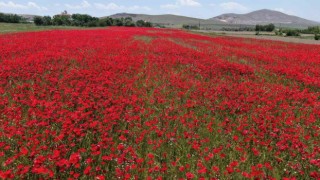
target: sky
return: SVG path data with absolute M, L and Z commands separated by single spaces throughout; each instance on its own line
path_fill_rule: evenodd
M 0 0 L 0 12 L 9 13 L 43 15 L 48 15 L 52 16 L 66 10 L 71 14 L 76 13 L 88 14 L 93 16 L 100 17 L 125 12 L 129 13 L 152 14 L 173 14 L 194 17 L 206 19 L 214 17 L 224 13 L 247 13 L 255 10 L 264 9 L 277 10 L 289 14 L 320 22 L 320 0 L 238 0 L 163 0 L 159 1 L 151 0 L 76 0 L 58 0 L 54 1 L 46 0 Z

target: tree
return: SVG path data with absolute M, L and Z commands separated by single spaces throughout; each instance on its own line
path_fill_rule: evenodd
M 5 22 L 6 18 L 5 20 L 5 14 L 1 13 L 0 14 L 0 22 Z
M 275 27 L 275 25 L 273 24 L 269 24 L 267 25 L 266 25 L 265 29 L 267 32 L 271 32 L 274 31 Z
M 298 30 L 290 29 L 288 30 L 286 30 L 285 34 L 286 32 L 286 36 L 300 36 L 300 32 Z
M 45 16 L 41 19 L 43 19 L 43 25 L 50 26 L 48 25 L 52 25 L 52 18 L 49 16 Z
M 22 17 L 17 15 L 18 14 L 13 14 L 15 15 L 9 15 L 11 22 L 12 23 L 19 23 L 22 19 Z
M 199 30 L 199 26 L 195 25 L 186 25 L 185 23 L 182 27 L 184 28 L 182 29 L 187 29 L 192 30 L 190 29 L 195 30 Z
M 314 26 L 312 27 L 308 27 L 308 28 L 306 31 L 305 29 L 303 33 L 312 33 L 316 34 L 320 33 L 320 26 Z
M 135 25 L 135 23 L 134 23 L 132 18 L 130 17 L 126 17 L 124 20 L 124 26 L 130 27 L 134 27 Z
M 119 19 L 114 19 L 113 21 L 113 25 L 116 26 L 123 26 L 124 25 L 123 22 L 123 18 Z
M 35 16 L 33 20 L 35 24 L 35 25 L 39 26 L 44 25 L 44 19 L 42 17 L 38 16 L 36 16 L 36 18 Z
M 275 25 L 271 23 L 272 24 L 265 25 L 261 25 L 257 24 L 255 28 L 255 31 L 264 31 L 271 32 L 275 30 Z
M 143 20 L 139 20 L 136 22 L 136 26 L 139 27 L 144 27 L 145 22 Z
M 255 31 L 259 32 L 260 30 L 261 32 L 262 27 L 261 29 L 261 25 L 257 24 L 255 28 Z
M 93 21 L 89 21 L 86 25 L 86 26 L 91 27 L 97 27 L 99 25 L 99 21 L 97 20 L 91 20 Z
M 145 22 L 145 27 L 152 27 L 153 26 L 151 22 Z
M 68 15 L 55 15 L 53 18 L 53 25 L 71 25 L 71 17 Z
M 0 22 L 11 23 L 20 23 L 23 19 L 22 17 L 17 15 L 18 14 L 8 14 L 0 13 Z
M 99 20 L 99 25 L 100 27 L 111 26 L 113 25 L 113 19 L 109 17 L 104 18 L 100 19 Z
M 144 21 L 145 20 L 139 20 L 136 22 L 136 26 L 141 27 L 152 27 L 152 23 Z
M 71 24 L 75 26 L 92 26 L 93 24 L 97 25 L 97 22 L 99 19 L 86 14 L 73 14 L 71 17 L 71 22 L 72 20 Z

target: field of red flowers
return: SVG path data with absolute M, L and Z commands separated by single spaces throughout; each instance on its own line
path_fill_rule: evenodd
M 170 30 L 135 28 L 111 28 L 103 30 L 77 30 L 32 32 L 0 35 L 0 178 L 7 179 L 196 179 L 320 179 L 320 46 L 296 44 L 272 41 L 225 37 L 210 37 L 188 33 L 178 30 Z

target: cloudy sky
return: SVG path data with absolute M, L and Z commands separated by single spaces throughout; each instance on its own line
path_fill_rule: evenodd
M 134 13 L 157 14 L 174 14 L 202 18 L 210 18 L 224 13 L 228 13 L 232 12 L 237 13 L 245 13 L 260 9 L 268 9 L 281 11 L 293 15 L 295 15 L 320 22 L 320 0 L 254 0 L 256 1 L 248 0 L 167 0 L 158 1 L 152 0 L 84 0 L 80 1 L 72 0 L 58 0 L 54 1 L 44 0 L 0 0 L 0 12 L 25 14 L 48 15 L 53 15 L 66 10 L 70 13 L 84 13 L 99 17 L 123 12 Z

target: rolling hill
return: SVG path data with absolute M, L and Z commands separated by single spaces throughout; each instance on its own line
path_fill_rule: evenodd
M 245 14 L 236 14 L 232 13 L 228 14 L 224 14 L 210 19 L 214 20 L 229 24 L 244 24 L 249 25 L 264 24 L 273 23 L 277 25 L 287 26 L 302 27 L 306 27 L 310 26 L 319 25 L 320 23 L 301 18 L 296 16 L 288 15 L 284 13 L 276 11 L 265 9 L 261 10 L 260 10 Z
M 248 25 L 265 24 L 273 23 L 278 26 L 287 27 L 305 28 L 309 26 L 313 26 L 320 25 L 320 23 L 295 16 L 286 14 L 278 11 L 271 10 L 265 9 L 261 9 L 263 10 L 254 11 L 250 13 L 244 14 L 234 14 L 236 13 L 224 14 L 208 19 L 202 19 L 190 17 L 174 15 L 169 14 L 161 15 L 132 14 L 126 13 L 120 13 L 108 16 L 114 18 L 120 18 L 131 17 L 135 21 L 139 20 L 143 20 L 158 24 L 168 25 L 175 26 L 180 26 L 183 24 L 199 24 L 199 22 L 202 24 L 214 24 L 220 27 L 223 26 Z

